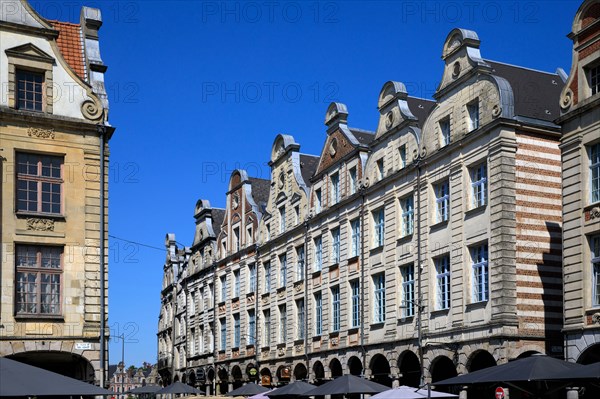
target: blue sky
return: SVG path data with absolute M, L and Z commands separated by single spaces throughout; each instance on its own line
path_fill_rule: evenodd
M 224 207 L 228 177 L 235 168 L 245 168 L 254 177 L 269 178 L 268 161 L 273 140 L 279 132 L 293 135 L 304 153 L 319 154 L 325 138 L 324 117 L 330 101 L 344 102 L 349 108 L 349 126 L 374 130 L 378 120 L 377 97 L 386 80 L 404 81 L 411 95 L 430 99 L 442 74 L 441 48 L 447 35 L 455 27 L 476 30 L 481 41 L 481 53 L 484 58 L 551 72 L 561 66 L 568 74 L 571 62 L 571 42 L 567 38 L 579 1 L 346 1 L 81 1 L 75 0 L 53 1 L 30 0 L 34 8 L 47 18 L 77 22 L 81 4 L 97 7 L 103 11 L 104 24 L 100 31 L 102 58 L 109 67 L 106 76 L 110 105 L 110 123 L 118 128 L 111 142 L 109 232 L 110 238 L 109 279 L 109 325 L 113 336 L 125 334 L 125 364 L 156 362 L 156 335 L 159 310 L 165 235 L 172 232 L 180 244 L 191 245 L 194 228 L 193 209 L 198 198 L 209 199 L 213 206 Z M 121 361 L 121 342 L 117 339 L 110 344 L 110 363 Z

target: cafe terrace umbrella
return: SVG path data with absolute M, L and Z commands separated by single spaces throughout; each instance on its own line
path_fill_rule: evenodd
M 192 394 L 201 394 L 205 392 L 186 384 L 177 381 L 155 392 L 156 395 L 163 394 L 183 394 L 187 393 Z
M 504 382 L 515 382 L 538 381 L 552 380 L 556 376 L 562 373 L 582 367 L 581 365 L 568 362 L 545 355 L 539 354 L 535 354 L 528 357 L 515 360 L 501 365 L 490 367 L 448 379 L 432 383 L 436 386 L 441 385 L 452 385 L 481 383 Z
M 410 399 L 433 398 L 453 398 L 458 397 L 458 395 L 431 390 L 429 391 L 425 388 L 421 389 L 408 386 L 402 386 L 382 392 L 371 397 L 370 399 Z
M 266 396 L 268 393 L 274 391 L 274 389 L 272 389 L 266 392 L 262 393 L 260 393 L 249 397 L 246 399 L 269 399 L 268 396 Z
M 294 397 L 302 395 L 306 392 L 313 389 L 317 388 L 317 386 L 301 381 L 296 381 L 280 388 L 278 388 L 266 394 L 270 399 L 285 397 Z
M 266 388 L 260 385 L 253 383 L 249 383 L 244 385 L 225 394 L 225 396 L 250 396 L 262 393 L 268 392 L 270 388 Z
M 54 396 L 59 395 L 63 396 L 98 395 L 112 395 L 113 393 L 97 386 L 43 369 L 36 367 L 7 358 L 0 358 L 0 397 L 11 396 Z
M 579 379 L 600 379 L 600 362 L 586 365 L 563 372 L 560 373 L 555 376 L 555 379 L 559 380 L 566 379 L 564 380 Z
M 153 394 L 162 388 L 158 385 L 154 385 L 150 384 L 150 385 L 143 386 L 132 389 L 123 393 L 128 394 L 135 394 L 139 395 L 140 394 Z
M 343 394 L 376 394 L 390 389 L 389 387 L 352 375 L 344 375 L 326 383 L 312 390 L 306 392 L 301 396 L 317 396 Z

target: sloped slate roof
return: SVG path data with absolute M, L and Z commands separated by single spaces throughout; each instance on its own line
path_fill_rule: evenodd
M 218 236 L 221 230 L 221 227 L 223 223 L 225 217 L 225 213 L 226 213 L 225 209 L 219 208 L 213 208 L 212 211 L 212 216 L 213 224 L 212 222 L 214 232 L 216 237 Z
M 319 161 L 319 156 L 312 155 L 306 154 L 300 154 L 300 160 L 301 174 L 305 184 L 310 187 L 311 183 L 310 178 L 313 176 L 317 169 Z
M 559 99 L 564 83 L 558 74 L 534 70 L 523 67 L 493 61 L 485 60 L 493 67 L 493 74 L 501 77 L 507 80 L 512 87 L 514 96 L 514 105 L 515 115 L 530 118 L 551 122 L 560 116 Z
M 57 40 L 57 44 L 63 56 L 69 65 L 77 74 L 81 79 L 85 80 L 86 76 L 82 37 L 81 26 L 77 24 L 52 20 L 48 21 L 59 33 Z
M 364 145 L 368 145 L 374 140 L 375 136 L 375 132 L 373 132 L 357 128 L 354 128 L 350 127 L 349 129 L 351 132 L 353 134 L 360 144 Z
M 435 101 L 421 98 L 408 96 L 407 101 L 408 105 L 412 113 L 418 120 L 418 124 L 419 128 L 422 128 L 424 123 L 432 109 L 436 103 Z
M 267 203 L 269 196 L 271 181 L 266 179 L 256 178 L 249 177 L 249 180 L 251 184 L 252 188 L 252 195 L 254 200 L 259 207 L 259 210 L 262 212 Z

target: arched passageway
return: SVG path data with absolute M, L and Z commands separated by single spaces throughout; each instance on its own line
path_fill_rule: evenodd
M 402 353 L 398 360 L 398 369 L 400 374 L 399 383 L 401 385 L 416 387 L 420 386 L 421 378 L 421 367 L 417 355 L 411 351 L 407 350 Z
M 373 381 L 391 388 L 392 386 L 391 372 L 389 363 L 386 357 L 380 354 L 376 354 L 371 360 L 370 365 L 371 373 Z
M 433 360 L 430 370 L 432 383 L 435 385 L 435 382 L 450 378 L 457 376 L 456 368 L 453 362 L 448 357 L 444 356 L 439 356 Z M 450 392 L 451 387 L 445 386 L 436 386 L 436 390 L 446 392 Z

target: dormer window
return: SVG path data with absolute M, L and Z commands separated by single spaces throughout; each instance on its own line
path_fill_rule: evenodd
M 337 173 L 333 173 L 330 178 L 331 182 L 331 205 L 338 203 L 340 200 L 340 187 L 339 174 Z
M 592 96 L 600 92 L 600 65 L 598 65 L 594 67 L 589 69 L 589 74 L 591 93 Z
M 468 126 L 470 132 L 479 128 L 479 107 L 478 100 L 475 100 L 467 105 L 468 117 L 469 117 L 468 122 Z
M 315 190 L 315 210 L 317 213 L 321 211 L 322 202 L 321 201 L 322 197 L 321 196 L 321 190 L 320 188 Z
M 450 122 L 450 118 L 446 117 L 439 122 L 440 130 L 440 137 L 441 147 L 446 146 L 450 144 L 451 140 Z M 469 129 L 472 130 L 474 129 Z
M 384 163 L 383 158 L 380 158 L 380 159 L 376 161 L 377 171 L 377 176 L 378 180 L 382 180 L 384 176 Z
M 352 167 L 349 171 L 349 187 L 350 195 L 356 193 L 357 189 L 357 171 L 356 167 Z
M 399 147 L 400 166 L 402 168 L 404 168 L 406 167 L 406 145 L 403 145 Z
M 284 205 L 283 207 L 279 208 L 280 218 L 280 233 L 283 233 L 286 229 L 286 210 Z

